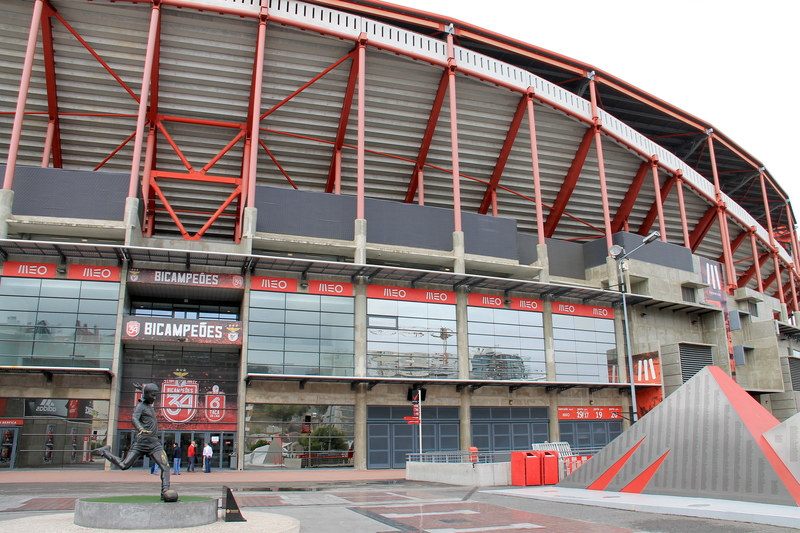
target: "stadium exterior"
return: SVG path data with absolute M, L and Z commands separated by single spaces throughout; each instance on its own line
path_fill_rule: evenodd
M 402 468 L 422 429 L 422 451 L 527 449 L 532 442 L 564 440 L 579 448 L 601 447 L 707 364 L 719 366 L 782 421 L 799 411 L 800 357 L 794 217 L 788 198 L 762 163 L 711 125 L 590 65 L 455 20 L 377 1 L 209 0 L 19 0 L 0 4 L 0 261 L 0 467 L 100 467 L 87 451 L 106 440 L 119 452 L 129 445 L 136 383 L 158 382 L 164 442 L 211 442 L 217 466 L 229 467 L 254 446 L 273 443 L 268 452 L 235 462 L 237 467 L 346 464 L 361 468 Z M 409 399 L 415 389 L 425 389 L 420 425 Z

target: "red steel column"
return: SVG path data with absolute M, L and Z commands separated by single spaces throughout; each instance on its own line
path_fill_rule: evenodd
M 597 98 L 595 80 L 592 77 L 589 84 L 591 95 L 591 101 L 596 153 L 597 157 L 603 214 L 607 245 L 606 248 L 609 249 L 613 246 L 613 239 L 611 229 L 611 223 L 608 198 L 602 146 L 602 137 L 601 132 L 602 122 L 599 116 L 597 105 Z
M 529 125 L 531 151 L 535 196 L 536 224 L 537 228 L 538 244 L 545 244 L 544 224 L 541 192 L 540 173 L 537 141 L 535 124 L 534 105 L 533 100 L 534 92 L 533 88 L 529 88 L 527 98 L 527 110 Z
M 41 167 L 44 168 L 50 167 L 49 166 L 51 155 L 52 146 L 54 138 L 55 130 L 55 121 L 51 120 L 48 122 L 48 126 L 46 134 L 45 145 L 43 150 L 43 154 L 41 163 Z
M 729 291 L 736 287 L 736 275 L 730 245 L 730 238 L 727 219 L 727 212 L 725 204 L 722 198 L 722 192 L 720 186 L 714 150 L 713 135 L 709 135 L 707 143 L 708 145 L 712 171 L 714 179 L 715 193 L 718 209 L 718 219 L 720 227 L 721 241 L 728 281 L 727 288 Z
M 772 223 L 769 203 L 766 188 L 764 173 L 763 169 L 762 169 L 759 176 L 763 202 L 768 226 L 769 241 L 770 249 L 770 254 L 773 260 L 775 274 L 777 278 L 779 299 L 781 303 L 785 303 L 784 295 L 780 289 L 782 285 L 779 262 L 776 250 L 775 241 L 775 237 Z
M 366 45 L 367 41 L 366 34 L 362 34 L 359 39 L 358 52 L 358 98 L 357 123 L 357 219 L 365 219 L 365 123 L 365 91 L 366 75 L 365 70 L 366 56 Z
M 260 124 L 263 75 L 264 54 L 267 17 L 266 7 L 263 7 L 259 21 L 256 51 L 254 85 L 253 95 L 251 115 L 252 115 L 250 152 L 248 159 L 249 166 L 247 180 L 247 196 L 246 203 L 247 207 L 254 207 L 255 197 L 257 162 L 259 131 Z
M 33 67 L 34 57 L 39 28 L 41 21 L 44 4 L 43 0 L 35 0 L 34 7 L 26 50 L 20 85 L 8 153 L 3 185 L 3 189 L 12 189 L 13 181 L 20 142 L 26 102 Z
M 135 137 L 129 186 L 128 197 L 136 197 L 141 160 L 141 156 L 149 94 L 151 77 L 156 44 L 158 40 L 158 33 L 160 14 L 160 5 L 159 1 L 153 1 L 148 39 L 139 104 Z
M 462 231 L 462 223 L 460 197 L 460 174 L 458 148 L 457 112 L 456 95 L 456 78 L 455 76 L 456 64 L 454 53 L 453 38 L 453 33 L 448 33 L 447 38 L 448 62 L 448 86 L 450 117 L 451 143 L 453 182 L 454 224 L 454 231 L 458 232 Z
M 677 193 L 678 197 L 679 209 L 681 223 L 684 240 L 684 247 L 690 248 L 690 241 L 687 222 L 683 191 L 683 185 L 682 174 L 678 173 L 676 176 Z
M 659 222 L 659 226 L 660 238 L 662 242 L 667 242 L 667 238 L 664 219 L 663 202 L 661 195 L 661 187 L 659 182 L 658 169 L 658 158 L 654 155 L 651 160 L 651 165 L 653 177 L 655 196 L 655 200 Z
M 756 235 L 756 228 L 751 226 L 750 232 L 750 236 L 751 246 L 753 254 L 755 271 L 757 280 L 757 285 L 758 291 L 762 293 L 764 292 L 763 279 L 761 271 L 761 265 L 758 251 Z

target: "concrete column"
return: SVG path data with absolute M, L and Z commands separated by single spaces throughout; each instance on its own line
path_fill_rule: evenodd
M 458 363 L 458 379 L 469 379 L 470 362 L 469 357 L 468 326 L 468 294 L 467 287 L 457 287 L 456 296 L 457 345 Z M 460 391 L 459 421 L 460 448 L 465 451 L 471 444 L 471 392 L 469 388 L 465 388 Z
M 547 244 L 537 244 L 536 251 L 537 249 L 537 264 L 541 269 L 539 276 L 539 281 L 543 283 L 550 283 L 549 260 Z
M 354 264 L 366 264 L 367 262 L 366 252 L 367 234 L 367 219 L 355 219 L 354 235 L 355 247 Z
M 457 288 L 456 297 L 456 319 L 457 335 L 458 379 L 469 379 L 470 362 L 469 357 L 468 324 L 468 293 L 466 287 L 462 286 Z
M 470 389 L 468 387 L 461 390 L 460 394 L 459 415 L 459 426 L 460 450 L 466 450 L 472 445 L 471 434 L 471 399 L 472 397 Z
M 466 272 L 465 267 L 465 252 L 464 235 L 463 231 L 455 231 L 453 234 L 453 249 L 454 261 L 453 272 L 459 274 L 463 274 Z
M 121 398 L 121 388 L 123 355 L 122 336 L 125 306 L 127 275 L 127 265 L 125 265 L 124 274 L 120 282 L 119 300 L 117 313 L 114 352 L 111 365 L 111 370 L 114 375 L 111 381 L 109 397 L 108 425 L 106 443 L 114 449 L 114 445 L 119 425 L 119 410 Z M 110 471 L 113 465 L 109 461 L 104 461 L 104 470 Z M 120 450 L 114 450 L 118 454 Z
M 125 229 L 125 244 L 129 246 L 134 246 L 140 244 L 142 236 L 141 219 L 139 211 L 140 200 L 136 197 L 127 197 L 125 203 L 124 219 Z
M 242 231 L 242 244 L 245 251 L 242 253 L 251 253 L 253 248 L 253 242 L 256 232 L 257 208 L 253 207 L 245 207 L 243 212 Z
M 366 384 L 358 384 L 355 396 L 355 404 L 354 415 L 355 419 L 354 452 L 354 468 L 357 470 L 367 470 L 367 397 Z
M 8 226 L 7 219 L 11 216 L 14 196 L 14 192 L 13 189 L 0 189 L 0 238 L 4 239 L 8 237 Z
M 367 279 L 363 277 L 357 277 L 354 284 L 354 375 L 360 377 L 367 376 Z M 359 470 L 367 470 L 367 395 L 366 384 L 359 384 L 356 389 L 354 420 L 355 425 L 354 444 L 354 467 Z M 362 219 L 356 221 L 357 227 L 359 222 L 363 222 L 364 230 L 366 229 L 366 221 Z
M 367 280 L 363 277 L 357 277 L 354 284 L 354 375 L 360 377 L 367 376 Z
M 247 374 L 248 348 L 249 312 L 250 303 L 251 273 L 247 271 L 245 279 L 245 289 L 241 307 L 241 319 L 243 326 L 239 368 L 239 377 L 237 389 L 237 430 L 236 453 L 238 457 L 237 466 L 237 470 L 244 470 L 245 444 L 245 440 L 247 421 L 246 401 L 247 389 L 245 379 Z
M 549 425 L 549 436 L 550 442 L 558 442 L 561 440 L 558 416 L 558 400 L 559 396 L 557 391 L 549 392 L 550 399 L 548 411 Z
M 556 381 L 555 350 L 554 346 L 553 333 L 552 298 L 545 296 L 543 300 L 543 330 L 545 350 L 546 381 Z

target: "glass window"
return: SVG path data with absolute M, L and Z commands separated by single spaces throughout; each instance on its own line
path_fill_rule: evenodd
M 15 278 L 11 277 L 0 278 L 0 295 L 17 296 L 31 296 L 38 297 L 39 295 L 41 284 L 41 280 L 37 279 Z
M 120 299 L 118 283 L 84 281 L 81 283 L 80 296 L 81 299 L 88 299 L 111 300 L 117 301 Z
M 248 369 L 255 372 L 322 375 L 353 375 L 354 304 L 352 298 L 302 294 L 266 293 L 254 290 L 251 294 L 251 306 L 249 314 Z M 346 359 L 340 356 L 339 351 L 348 353 Z
M 80 296 L 80 283 L 72 280 L 66 280 L 46 279 L 42 281 L 40 296 L 43 297 L 66 298 L 71 298 L 78 299 Z

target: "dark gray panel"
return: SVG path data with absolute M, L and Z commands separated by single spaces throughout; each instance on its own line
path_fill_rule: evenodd
M 754 436 L 750 430 L 772 417 L 767 411 L 717 367 L 706 367 L 643 417 L 635 424 L 559 484 L 564 487 L 587 488 L 630 451 L 636 449 L 604 489 L 610 491 L 619 491 L 635 480 L 650 467 L 663 459 L 655 473 L 641 492 L 647 494 L 713 498 L 796 506 L 795 502 L 786 486 L 771 464 L 766 453 L 773 453 L 761 436 Z
M 693 272 L 693 267 L 691 249 L 657 240 L 643 247 L 632 254 L 629 258 L 663 266 Z M 584 244 L 585 268 L 591 268 L 605 263 L 605 259 L 608 255 L 608 248 L 605 238 L 600 238 Z M 627 251 L 633 250 L 642 244 L 643 237 L 639 235 L 625 232 L 617 232 L 612 237 L 613 243 L 621 246 Z
M 450 251 L 453 247 L 453 236 L 454 220 L 453 211 L 448 209 L 389 201 L 370 199 L 365 199 L 365 214 L 367 221 L 367 242 L 372 243 L 414 247 L 437 250 Z
M 13 189 L 14 195 L 13 214 L 21 216 L 39 216 L 65 218 L 75 218 L 120 221 L 124 219 L 125 201 L 128 194 L 129 174 L 94 171 L 83 171 L 33 167 L 16 166 Z M 0 173 L 4 173 L 6 167 L 0 164 Z
M 516 221 L 512 219 L 462 212 L 462 228 L 464 233 L 466 253 L 501 258 L 517 260 L 518 256 L 517 251 L 517 234 Z
M 256 224 L 256 231 L 261 232 L 345 240 L 354 240 L 354 222 L 356 215 L 356 197 L 272 187 L 257 186 L 256 191 L 255 206 L 258 210 L 258 218 Z
M 537 234 L 521 233 L 517 233 L 517 244 L 519 263 L 525 265 L 530 265 L 538 260 L 538 254 L 537 250 L 538 238 Z
M 547 238 L 546 240 L 548 256 L 549 268 L 551 275 L 579 279 L 585 279 L 584 254 L 585 248 L 584 244 Z

